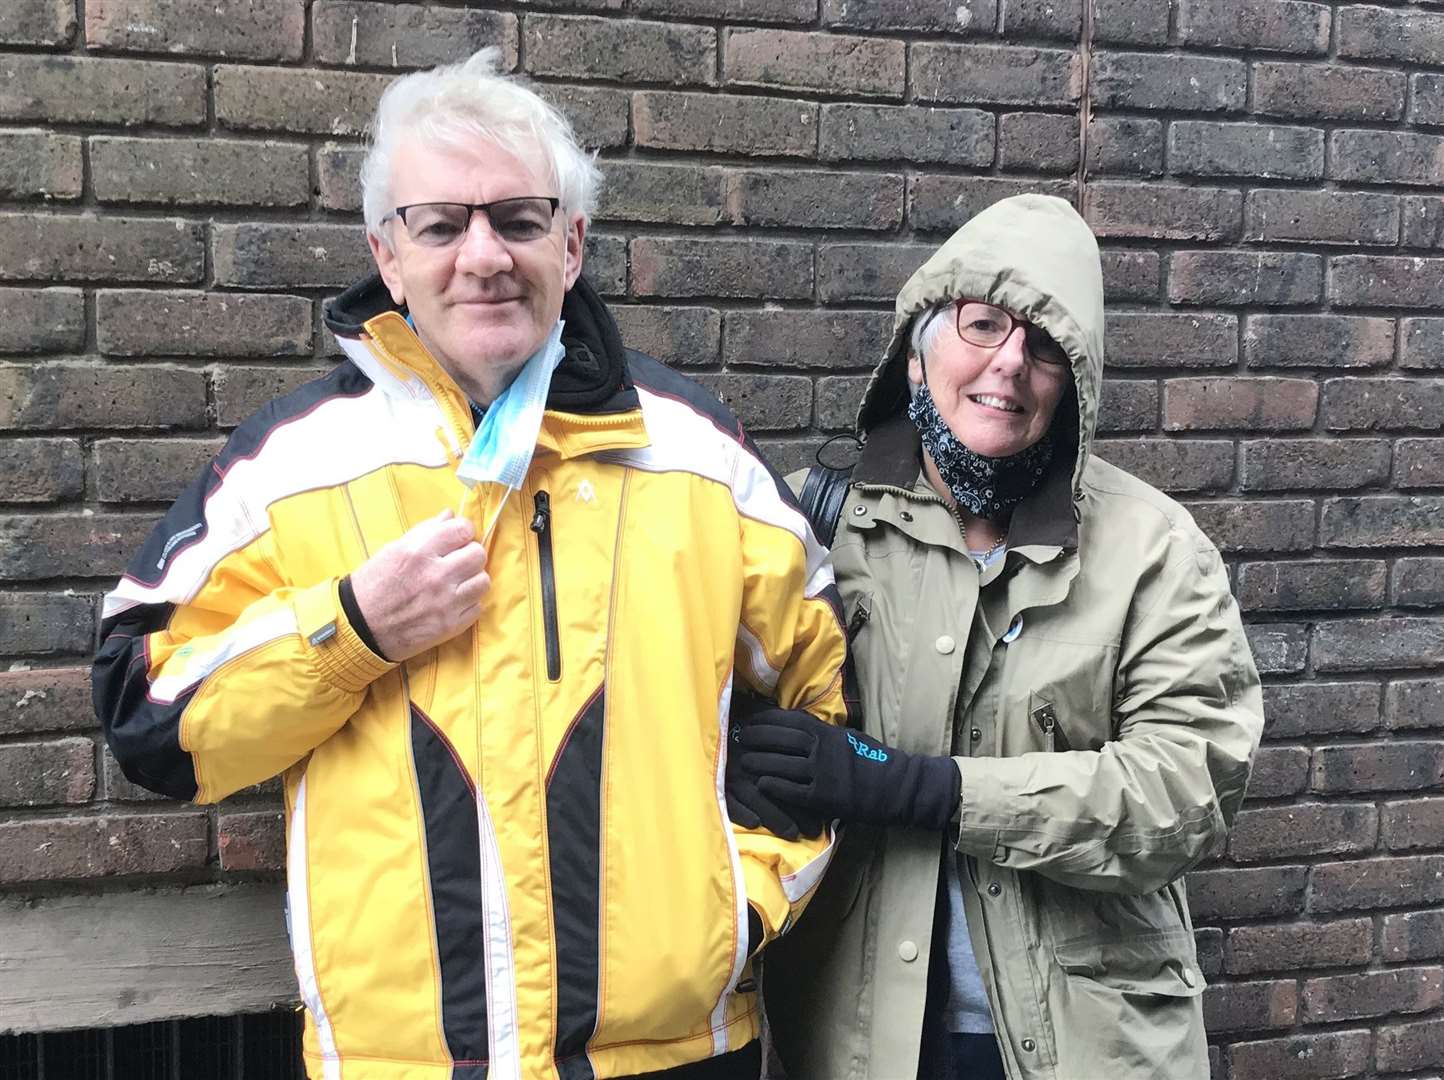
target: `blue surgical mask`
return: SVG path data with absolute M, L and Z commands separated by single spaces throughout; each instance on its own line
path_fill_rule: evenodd
M 566 353 L 561 341 L 564 323 L 559 319 L 548 336 L 528 359 L 507 388 L 490 404 L 458 468 L 458 476 L 470 487 L 482 482 L 496 482 L 510 489 L 521 488 L 533 457 L 553 373 Z

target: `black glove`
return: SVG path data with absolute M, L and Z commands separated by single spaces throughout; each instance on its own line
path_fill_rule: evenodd
M 771 704 L 741 695 L 734 695 L 730 719 L 731 742 L 726 766 L 725 793 L 729 816 L 732 822 L 748 829 L 765 829 L 784 839 L 797 840 L 800 836 L 815 837 L 822 833 L 826 821 L 822 815 L 800 807 L 782 807 L 759 790 L 756 776 L 749 773 L 738 764 L 742 746 L 739 741 L 742 731 L 749 725 L 769 716 L 783 712 Z
M 809 809 L 825 817 L 879 825 L 945 830 L 957 809 L 961 787 L 960 772 L 951 757 L 916 756 L 881 744 L 853 730 L 826 724 L 804 712 L 772 709 L 741 728 L 738 737 L 742 751 L 738 765 L 742 772 L 756 777 L 759 794 L 789 808 Z

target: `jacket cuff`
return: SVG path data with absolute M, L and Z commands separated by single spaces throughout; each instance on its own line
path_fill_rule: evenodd
M 299 592 L 294 601 L 298 624 L 301 634 L 312 648 L 312 655 L 321 676 L 342 692 L 361 693 L 373 682 L 397 666 L 370 649 L 348 619 L 341 599 L 339 579 L 333 579 Z
M 997 862 L 1002 843 L 1001 823 L 1011 820 L 1006 796 L 997 780 L 997 758 L 954 758 L 961 777 L 958 816 L 954 825 L 956 850 L 991 862 Z

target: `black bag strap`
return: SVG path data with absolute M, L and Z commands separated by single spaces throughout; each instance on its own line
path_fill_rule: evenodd
M 799 496 L 799 502 L 818 540 L 825 546 L 832 546 L 849 486 L 852 469 L 835 469 L 820 465 L 810 466 Z

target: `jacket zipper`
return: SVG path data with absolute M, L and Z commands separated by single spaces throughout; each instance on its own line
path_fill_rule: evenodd
M 1060 750 L 1065 751 L 1072 749 L 1065 732 L 1058 722 L 1055 709 L 1052 704 L 1045 704 L 1033 710 L 1031 716 L 1044 734 L 1048 751 Z
M 847 644 L 851 645 L 855 639 L 870 619 L 870 610 L 865 601 L 860 601 L 847 625 L 845 634 Z
M 556 682 L 561 678 L 561 662 L 551 525 L 551 515 L 548 491 L 540 490 L 534 494 L 534 515 L 529 528 L 537 535 L 539 554 L 543 612 L 545 628 L 547 675 L 549 681 Z

